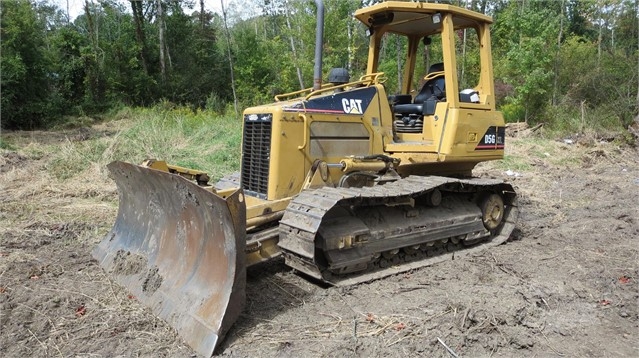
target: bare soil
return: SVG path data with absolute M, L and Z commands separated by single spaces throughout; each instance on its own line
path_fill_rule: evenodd
M 571 143 L 529 136 L 508 139 L 507 160 L 481 165 L 475 174 L 511 181 L 519 192 L 521 211 L 519 223 L 509 242 L 483 253 L 349 288 L 321 287 L 286 268 L 280 260 L 249 270 L 248 301 L 244 312 L 217 353 L 223 356 L 392 356 L 450 357 L 446 345 L 459 356 L 558 357 L 639 357 L 639 151 L 635 147 L 593 139 Z M 90 166 L 82 175 L 59 181 L 49 174 L 52 151 L 61 143 L 87 140 L 104 134 L 101 128 L 66 133 L 18 132 L 3 134 L 21 149 L 0 151 L 0 356 L 110 356 L 187 357 L 194 354 L 171 329 L 111 279 L 98 266 L 89 253 L 109 230 L 117 212 L 117 190 L 101 164 Z

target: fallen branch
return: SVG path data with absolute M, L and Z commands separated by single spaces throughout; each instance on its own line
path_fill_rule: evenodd
M 437 339 L 441 345 L 443 345 L 450 355 L 454 357 L 455 358 L 459 358 L 459 356 L 447 345 L 438 337 L 437 338 Z

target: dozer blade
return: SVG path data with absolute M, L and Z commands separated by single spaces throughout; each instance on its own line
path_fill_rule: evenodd
M 243 193 L 239 190 L 226 198 L 218 196 L 177 175 L 122 162 L 112 162 L 108 166 L 119 190 L 119 209 L 114 227 L 94 250 L 93 255 L 104 269 L 131 292 L 141 302 L 151 308 L 156 315 L 168 322 L 189 345 L 199 354 L 210 357 L 226 332 L 239 316 L 245 302 L 246 271 L 245 256 L 245 237 L 246 213 Z

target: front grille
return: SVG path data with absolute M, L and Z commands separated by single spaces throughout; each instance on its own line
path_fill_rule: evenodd
M 422 133 L 423 129 L 423 115 L 415 114 L 402 114 L 396 113 L 394 123 L 394 129 L 396 133 Z
M 249 193 L 256 195 L 261 198 L 266 199 L 268 186 L 272 121 L 272 114 L 250 114 L 244 116 L 244 126 L 242 152 L 241 183 L 243 189 Z

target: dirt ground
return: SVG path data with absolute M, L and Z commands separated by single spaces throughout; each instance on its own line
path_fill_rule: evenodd
M 450 357 L 444 344 L 461 357 L 639 357 L 639 153 L 638 148 L 593 138 L 566 141 L 527 137 L 508 137 L 506 161 L 481 165 L 475 174 L 511 181 L 520 195 L 521 218 L 510 241 L 487 252 L 344 289 L 320 287 L 287 269 L 280 260 L 249 271 L 247 307 L 219 350 L 219 355 L 235 357 L 271 356 L 294 357 L 327 356 L 401 356 Z M 50 176 L 51 157 L 44 148 L 68 149 L 70 143 L 110 134 L 106 130 L 96 128 L 61 133 L 15 132 L 2 135 L 18 149 L 0 151 L 0 357 L 45 356 L 110 357 L 114 356 L 187 357 L 194 354 L 165 323 L 158 319 L 102 271 L 89 253 L 112 226 L 117 210 L 117 191 L 101 162 L 93 165 L 81 176 L 62 181 Z

